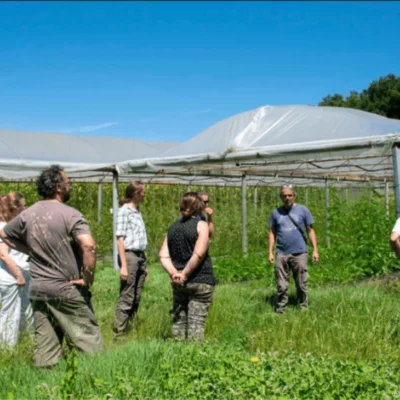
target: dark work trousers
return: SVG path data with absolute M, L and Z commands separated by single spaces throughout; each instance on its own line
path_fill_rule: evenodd
M 84 285 L 75 285 L 75 286 L 82 296 L 88 306 L 93 313 L 94 313 L 94 310 L 91 302 L 92 294 L 88 287 Z
M 120 283 L 120 295 L 116 307 L 115 319 L 113 329 L 114 335 L 125 334 L 128 322 L 133 319 L 138 310 L 142 291 L 145 279 L 146 259 L 144 252 L 133 252 L 127 251 L 125 254 L 127 262 L 128 276 L 127 281 L 121 280 Z M 118 256 L 119 266 L 120 264 L 120 260 Z
M 62 346 L 63 338 L 66 337 L 68 345 L 73 345 L 82 352 L 87 353 L 93 353 L 102 350 L 100 329 L 97 322 L 94 314 L 83 297 L 82 295 L 71 299 L 60 299 L 44 301 L 33 300 L 32 303 L 34 313 L 36 342 L 35 347 L 35 366 L 42 367 L 52 366 L 58 363 L 62 355 Z
M 289 278 L 290 270 L 292 270 L 296 286 L 297 295 L 297 299 L 299 307 L 304 309 L 308 307 L 308 292 L 307 288 L 308 272 L 307 264 L 308 254 L 306 253 L 296 254 L 283 254 L 277 253 L 276 258 L 276 268 L 275 268 L 277 284 L 277 293 L 276 312 L 280 313 L 284 313 L 286 310 L 288 302 L 288 296 Z

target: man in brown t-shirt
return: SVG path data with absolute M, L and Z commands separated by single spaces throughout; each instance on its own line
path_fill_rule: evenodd
M 69 179 L 60 166 L 54 165 L 41 173 L 36 182 L 38 191 L 43 199 L 24 211 L 6 225 L 0 232 L 0 236 L 8 245 L 30 255 L 31 281 L 29 293 L 34 311 L 36 344 L 35 349 L 35 364 L 40 367 L 55 365 L 61 359 L 62 342 L 64 334 L 75 347 L 83 352 L 92 353 L 102 349 L 100 331 L 89 301 L 82 296 L 81 285 L 87 287 L 93 283 L 96 258 L 95 253 L 95 243 L 87 223 L 82 214 L 73 208 L 64 204 L 69 198 L 71 187 Z

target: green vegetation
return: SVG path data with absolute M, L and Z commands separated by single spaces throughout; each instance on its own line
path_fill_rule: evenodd
M 367 89 L 363 90 L 359 93 L 356 91 L 351 91 L 349 95 L 345 98 L 341 94 L 328 95 L 318 104 L 321 106 L 331 106 L 353 108 L 362 110 L 386 116 L 395 119 L 400 119 L 400 76 L 396 77 L 393 73 L 372 82 Z
M 297 187 L 298 202 L 307 205 L 313 214 L 321 256 L 321 268 L 329 268 L 334 264 L 346 268 L 339 268 L 344 272 L 355 268 L 359 271 L 352 271 L 350 278 L 356 275 L 378 275 L 389 271 L 398 266 L 395 258 L 388 250 L 388 235 L 392 228 L 395 220 L 394 197 L 390 196 L 390 217 L 386 217 L 384 193 L 367 186 L 363 188 L 338 189 L 330 187 L 330 207 L 325 210 L 325 189 Z M 215 263 L 228 266 L 231 258 L 231 265 L 238 264 L 242 268 L 249 269 L 247 279 L 263 276 L 265 266 L 268 228 L 267 221 L 273 209 L 279 205 L 278 188 L 268 187 L 247 188 L 248 251 L 250 259 L 255 256 L 254 263 L 241 260 L 242 256 L 242 233 L 241 188 L 207 186 L 203 188 L 209 193 L 210 204 L 215 210 L 214 218 L 217 232 L 212 241 L 211 254 L 216 258 Z M 178 201 L 186 188 L 181 185 L 152 185 L 148 184 L 145 202 L 141 207 L 147 230 L 149 242 L 147 254 L 152 262 L 156 262 L 159 249 L 169 227 L 179 214 Z M 97 184 L 74 183 L 69 204 L 82 212 L 87 219 L 97 243 L 97 254 L 111 254 L 112 250 L 112 194 L 110 184 L 103 184 L 103 199 L 101 221 L 98 221 Z M 28 205 L 38 200 L 34 184 L 12 183 L 0 183 L 0 194 L 16 189 L 26 196 Z M 123 195 L 125 184 L 121 183 L 119 187 L 119 197 Z M 192 190 L 200 190 L 200 187 L 192 187 Z M 254 266 L 259 272 L 253 274 Z
M 94 305 L 102 331 L 105 352 L 92 356 L 82 356 L 74 353 L 52 370 L 36 370 L 32 364 L 33 344 L 26 337 L 14 352 L 0 352 L 0 398 L 19 399 L 55 399 L 78 398 L 109 399 L 181 399 L 214 398 L 232 399 L 253 398 L 295 399 L 306 398 L 361 398 L 400 398 L 400 360 L 399 331 L 400 313 L 397 300 L 400 294 L 400 284 L 394 280 L 356 285 L 322 287 L 317 279 L 311 286 L 309 312 L 301 312 L 292 306 L 286 315 L 278 316 L 273 311 L 274 281 L 269 277 L 259 280 L 240 283 L 224 283 L 217 286 L 214 300 L 206 326 L 207 342 L 202 344 L 173 342 L 170 338 L 171 321 L 169 313 L 171 306 L 171 294 L 168 278 L 158 265 L 150 265 L 151 278 L 145 288 L 139 314 L 127 337 L 117 342 L 112 342 L 111 329 L 118 288 L 118 272 L 113 270 L 110 265 L 103 265 L 98 271 L 93 295 Z M 311 276 L 317 276 L 314 265 L 310 270 Z
M 113 343 L 111 333 L 119 282 L 118 273 L 108 264 L 99 265 L 93 290 L 93 303 L 102 332 L 105 351 L 92 357 L 72 353 L 54 369 L 43 371 L 32 367 L 33 343 L 29 337 L 23 337 L 16 351 L 0 351 L 0 399 L 126 399 L 269 398 L 273 399 L 400 398 L 400 314 L 398 303 L 400 284 L 395 280 L 356 284 L 355 280 L 389 274 L 400 265 L 388 246 L 388 236 L 394 223 L 394 200 L 390 198 L 389 217 L 385 216 L 384 194 L 370 187 L 363 189 L 330 189 L 330 207 L 326 211 L 324 190 L 316 188 L 298 188 L 298 202 L 308 205 L 314 217 L 321 258 L 319 265 L 310 265 L 310 310 L 302 313 L 293 306 L 284 317 L 273 313 L 275 289 L 273 266 L 267 262 L 267 221 L 271 212 L 279 203 L 278 188 L 249 188 L 247 192 L 249 253 L 245 258 L 241 253 L 241 188 L 206 187 L 215 213 L 216 234 L 210 250 L 218 283 L 206 327 L 206 344 L 178 343 L 170 339 L 172 298 L 168 278 L 156 261 L 157 253 L 168 227 L 178 215 L 178 199 L 185 190 L 183 186 L 147 185 L 147 196 L 142 209 L 149 237 L 150 279 L 144 290 L 140 312 L 126 338 Z M 97 212 L 97 184 L 75 184 L 70 204 L 83 212 L 90 224 L 101 254 L 110 254 L 112 241 L 111 185 L 103 184 L 103 211 L 99 223 Z M 34 184 L 4 183 L 0 185 L 1 193 L 17 190 L 25 194 L 29 204 L 37 200 Z M 294 283 L 291 283 L 291 303 L 294 303 Z M 120 184 L 120 196 L 125 187 Z

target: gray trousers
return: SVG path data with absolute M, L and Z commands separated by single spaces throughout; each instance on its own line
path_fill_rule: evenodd
M 145 280 L 146 260 L 145 256 L 138 257 L 134 252 L 126 252 L 128 274 L 128 278 L 126 281 L 122 280 L 120 282 L 120 294 L 118 302 L 117 301 L 113 330 L 116 335 L 125 333 L 129 320 L 133 319 L 138 310 L 140 302 L 141 295 Z
M 195 339 L 201 342 L 204 338 L 204 327 L 209 308 L 212 302 L 214 286 L 201 283 L 188 283 L 184 286 L 172 285 L 173 291 L 173 320 L 172 333 L 174 338 L 181 339 Z
M 41 367 L 54 365 L 58 363 L 62 355 L 62 342 L 65 335 L 69 345 L 72 345 L 82 352 L 87 353 L 93 353 L 102 350 L 100 330 L 94 314 L 82 296 L 70 299 L 41 301 L 33 300 L 32 303 L 34 316 L 36 344 L 35 345 L 35 365 Z
M 290 269 L 292 271 L 296 286 L 298 305 L 302 308 L 308 308 L 308 291 L 307 287 L 308 273 L 307 263 L 308 255 L 307 253 L 302 253 L 297 255 L 276 253 L 276 268 L 275 268 L 277 284 L 277 295 L 276 310 L 279 314 L 285 312 L 288 304 L 288 292 L 290 273 Z

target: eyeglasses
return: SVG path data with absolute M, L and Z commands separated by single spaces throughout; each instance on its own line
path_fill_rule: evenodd
M 293 197 L 293 194 L 282 194 L 282 197 L 286 198 L 284 197 L 290 197 L 288 198 Z
M 281 186 L 281 189 L 293 189 L 293 185 L 291 184 L 285 184 Z
M 209 200 L 203 200 L 204 203 L 207 204 L 209 203 Z

